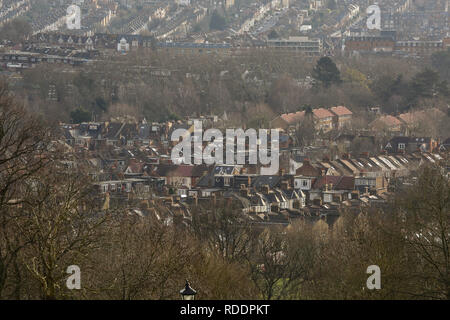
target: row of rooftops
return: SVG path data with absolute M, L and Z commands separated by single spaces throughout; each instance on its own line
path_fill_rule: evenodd
M 336 106 L 329 109 L 322 108 L 318 108 L 312 109 L 313 116 L 319 119 L 333 118 L 334 117 L 350 116 L 353 114 L 347 107 L 343 106 Z M 293 124 L 299 122 L 305 117 L 306 111 L 297 111 L 299 112 L 282 114 L 280 117 L 289 124 Z
M 444 112 L 437 108 L 429 108 L 431 109 L 412 111 L 400 114 L 396 116 L 392 115 L 381 115 L 370 124 L 371 126 L 375 126 L 379 123 L 386 125 L 388 127 L 394 127 L 404 125 L 411 125 L 416 124 L 422 121 L 430 120 L 439 119 L 445 118 L 446 116 Z
M 309 214 L 314 216 L 321 215 L 338 214 L 339 208 L 345 207 L 354 208 L 365 205 L 382 204 L 386 202 L 386 196 L 381 193 L 364 193 L 364 187 L 370 186 L 370 182 L 380 178 L 386 181 L 396 173 L 396 177 L 407 176 L 410 171 L 414 171 L 420 165 L 426 163 L 437 163 L 443 159 L 440 155 L 428 153 L 416 153 L 400 155 L 382 155 L 362 157 L 353 159 L 345 157 L 332 161 L 328 160 L 313 162 L 305 160 L 300 168 L 293 174 L 285 174 L 281 171 L 279 175 L 263 176 L 256 174 L 246 173 L 245 166 L 221 165 L 210 166 L 178 165 L 168 163 L 152 164 L 134 159 L 124 150 L 123 155 L 119 158 L 110 157 L 102 161 L 102 169 L 107 171 L 107 167 L 118 168 L 114 163 L 123 162 L 120 166 L 125 178 L 120 174 L 100 181 L 97 185 L 104 186 L 115 185 L 112 191 L 123 194 L 122 198 L 126 198 L 125 193 L 130 192 L 129 186 L 142 184 L 147 185 L 158 182 L 159 187 L 173 188 L 177 193 L 184 189 L 188 192 L 197 190 L 207 198 L 212 194 L 223 195 L 228 192 L 245 204 L 244 208 L 255 217 L 255 221 L 267 223 L 277 221 L 287 223 L 291 217 Z M 307 206 L 289 209 L 282 207 L 294 190 L 297 194 L 296 198 L 307 200 Z M 311 187 L 306 191 L 294 187 L 294 180 L 306 178 L 311 179 Z M 172 177 L 177 178 L 190 178 L 193 183 L 188 186 L 167 184 Z M 266 207 L 266 212 L 257 214 L 251 211 L 264 210 L 258 207 Z M 276 208 L 284 210 L 273 212 L 274 203 Z M 243 187 L 247 190 L 244 194 L 240 191 Z M 384 191 L 388 182 L 384 182 L 383 187 Z M 377 173 L 371 176 L 370 172 Z M 228 181 L 225 185 L 223 179 Z M 179 181 L 184 179 L 175 179 Z
M 295 174 L 310 177 L 318 177 L 328 173 L 335 175 L 348 176 L 368 176 L 381 175 L 385 176 L 394 173 L 398 176 L 402 176 L 407 175 L 409 171 L 417 168 L 420 163 L 426 162 L 433 164 L 443 160 L 442 156 L 438 154 L 423 152 L 414 152 L 416 153 L 404 154 L 382 155 L 358 158 L 346 158 L 329 161 L 318 161 L 312 164 L 307 158 L 300 167 L 296 169 Z

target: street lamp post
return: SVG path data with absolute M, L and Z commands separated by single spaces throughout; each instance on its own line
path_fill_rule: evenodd
M 189 283 L 188 280 L 186 280 L 185 287 L 184 289 L 180 290 L 180 293 L 182 297 L 182 300 L 194 300 L 195 296 L 198 293 L 193 289 L 191 288 Z

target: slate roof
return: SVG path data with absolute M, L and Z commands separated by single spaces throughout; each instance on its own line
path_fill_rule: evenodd
M 450 146 L 450 138 L 447 138 L 443 143 L 442 141 L 441 145 L 448 146 Z
M 113 123 L 109 123 L 105 133 L 104 136 L 105 138 L 109 139 L 113 139 L 118 138 L 123 124 L 122 123 L 114 122 Z
M 320 176 L 321 172 L 321 170 L 311 165 L 309 161 L 305 160 L 302 166 L 296 170 L 296 175 L 299 175 L 311 177 L 316 177 Z
M 313 189 L 324 189 L 326 184 L 332 184 L 332 190 L 354 190 L 354 181 L 355 181 L 354 177 L 348 176 L 324 176 L 317 178 L 313 186 Z
M 274 188 L 274 187 L 278 186 L 282 179 L 282 177 L 275 175 L 266 176 L 262 175 L 263 176 L 258 176 L 253 179 L 252 180 L 252 187 L 257 188 L 259 188 L 265 185 L 268 185 L 270 189 Z

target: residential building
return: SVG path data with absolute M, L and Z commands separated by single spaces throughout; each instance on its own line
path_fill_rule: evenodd
M 297 36 L 293 37 L 292 36 L 287 39 L 273 39 L 267 40 L 267 46 L 272 48 L 281 49 L 294 50 L 303 53 L 308 56 L 320 56 L 323 50 L 322 43 L 321 39 L 318 38 L 300 37 Z
M 352 117 L 353 113 L 347 108 L 344 106 L 335 106 L 337 107 L 333 107 L 329 110 L 334 114 L 333 120 L 334 126 L 337 129 L 341 129 L 351 124 Z
M 326 109 L 322 108 L 318 108 L 320 109 L 313 109 L 313 116 L 315 121 L 315 125 L 317 130 L 322 130 L 323 132 L 327 132 L 333 129 L 333 118 L 335 115 Z

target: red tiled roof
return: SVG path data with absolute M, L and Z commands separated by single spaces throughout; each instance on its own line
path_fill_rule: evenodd
M 319 109 L 314 109 L 312 110 L 315 116 L 320 119 L 331 117 L 333 117 L 333 114 L 329 111 L 323 108 L 317 108 Z
M 333 113 L 339 116 L 352 115 L 352 113 L 349 109 L 344 106 L 335 106 L 337 107 L 332 107 L 331 110 Z
M 376 123 L 381 123 L 389 127 L 400 125 L 401 125 L 401 121 L 397 118 L 393 116 L 389 115 L 384 115 L 386 116 L 382 116 L 374 121 Z
M 289 124 L 293 124 L 302 120 L 304 116 L 305 112 L 306 111 L 299 111 L 295 113 L 289 113 L 281 115 L 281 118 Z

